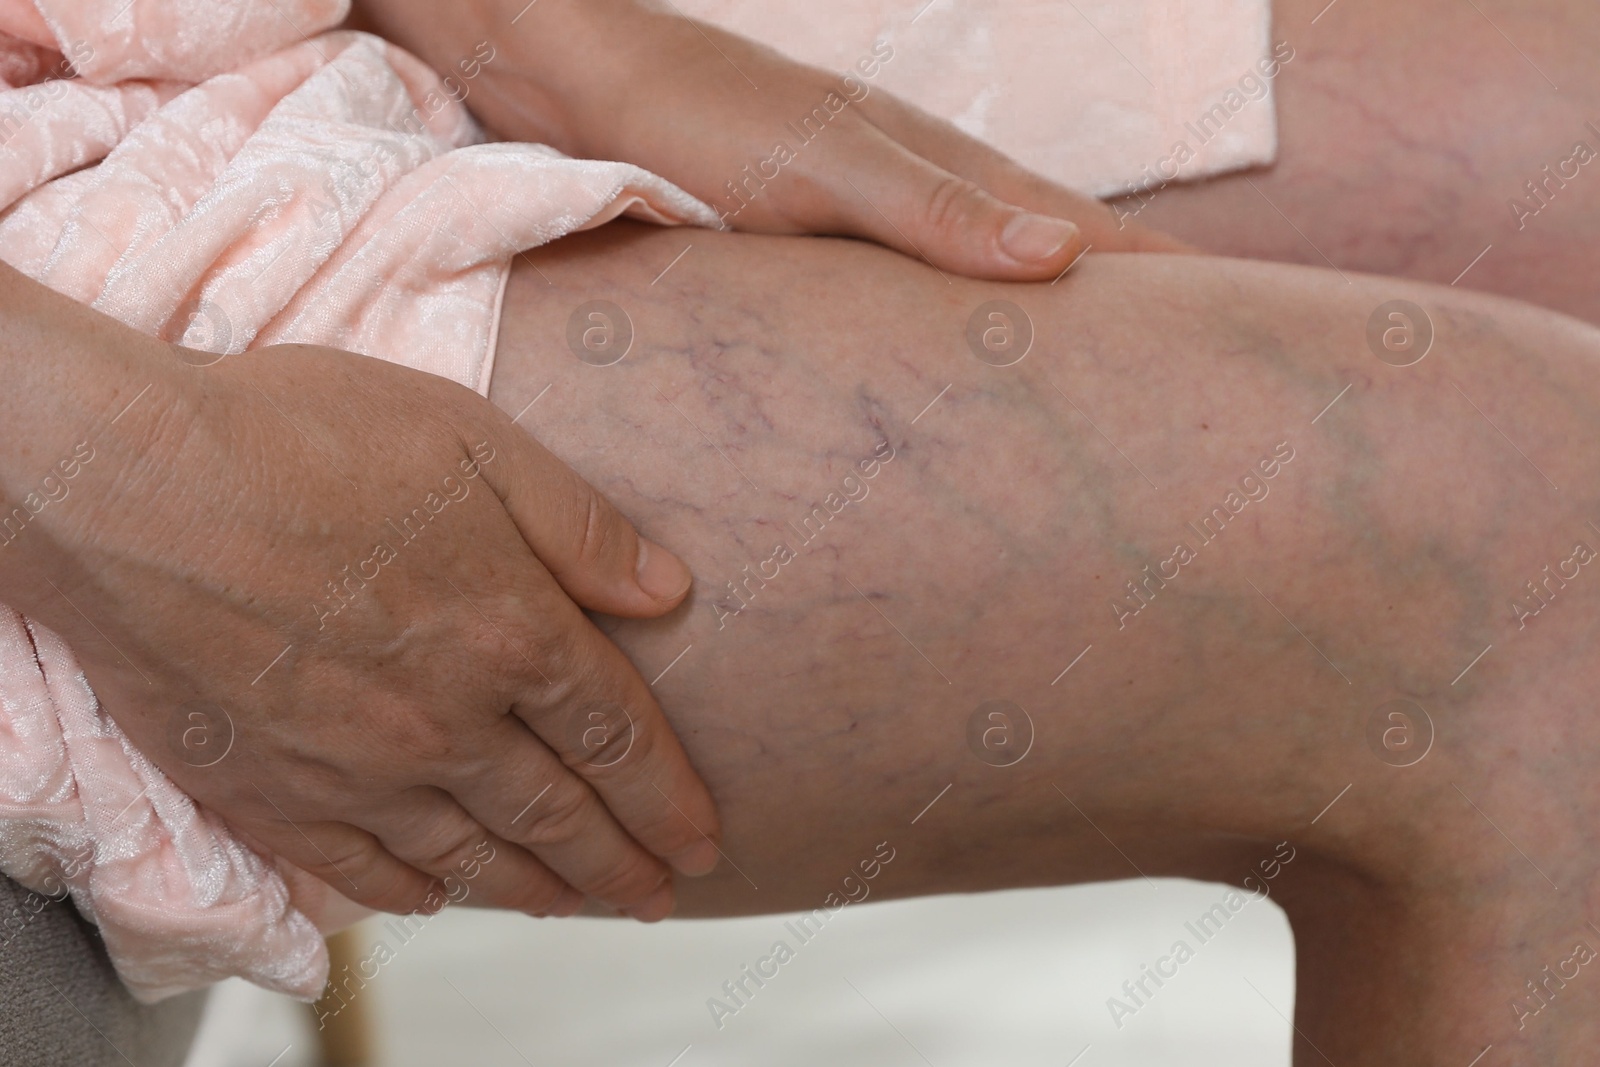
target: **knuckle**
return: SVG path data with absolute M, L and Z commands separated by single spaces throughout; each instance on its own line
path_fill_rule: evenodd
M 660 885 L 666 874 L 664 867 L 639 853 L 631 857 L 586 887 L 587 893 L 610 905 L 625 907 L 643 900 Z
M 554 685 L 567 670 L 566 663 L 573 657 L 569 647 L 575 638 L 570 629 L 554 620 L 529 613 L 521 618 L 493 625 L 477 617 L 464 620 L 463 629 L 474 635 L 470 643 L 475 655 L 475 669 L 482 671 L 492 692 L 509 696 L 520 693 L 530 684 L 538 686 L 530 697 L 541 704 L 549 699 L 546 683 Z
M 567 882 L 532 855 L 519 849 L 512 868 L 506 872 L 508 876 L 498 880 L 491 891 L 498 896 L 497 905 L 539 915 L 550 914 L 566 894 L 570 892 Z
M 955 176 L 947 176 L 939 181 L 930 192 L 925 210 L 926 223 L 934 230 L 941 233 L 953 233 L 962 231 L 972 222 L 981 198 L 982 190 L 975 182 Z
M 556 747 L 559 755 L 567 766 L 589 777 L 605 775 L 624 762 L 636 760 L 642 750 L 642 732 L 638 718 L 619 702 L 607 699 L 593 699 L 575 703 L 567 717 L 568 726 Z
M 394 715 L 386 716 L 385 728 L 390 743 L 407 762 L 428 765 L 454 764 L 460 754 L 461 742 L 458 730 L 434 718 L 427 710 L 417 707 L 409 707 Z
M 339 872 L 358 884 L 364 876 L 371 878 L 380 866 L 377 846 L 372 843 L 342 837 L 336 841 L 320 843 L 315 847 L 338 877 Z
M 417 859 L 411 862 L 419 869 L 435 876 L 453 875 L 471 864 L 475 851 L 483 839 L 483 834 L 473 834 L 470 829 L 456 826 L 442 827 L 425 835 L 416 849 Z
M 692 825 L 687 816 L 681 814 L 678 808 L 663 803 L 652 818 L 645 819 L 627 827 L 635 837 L 650 844 L 655 850 L 665 853 L 678 852 L 704 839 L 715 841 L 720 833 L 720 827 L 714 815 L 697 815 Z
M 530 678 L 537 679 L 552 654 L 551 644 L 558 637 L 544 628 L 533 626 L 491 626 L 480 620 L 470 620 L 468 629 L 476 635 L 470 646 L 476 650 L 476 663 L 485 671 L 496 691 L 513 692 Z
M 534 667 L 526 660 L 518 660 L 524 676 L 536 684 L 520 702 L 536 710 L 544 722 L 564 721 L 565 709 L 579 706 L 603 675 L 594 650 L 582 634 L 554 626 L 534 635 L 528 653 Z
M 375 892 L 364 894 L 356 898 L 356 902 L 381 912 L 396 914 L 408 914 L 423 909 L 429 893 L 425 888 L 414 888 L 396 883 Z
M 592 568 L 602 563 L 612 555 L 621 538 L 623 524 L 620 516 L 594 488 L 585 486 L 587 499 L 582 538 L 577 554 L 577 564 L 583 568 Z
M 565 894 L 567 889 L 566 883 L 557 877 L 552 876 L 529 883 L 525 888 L 523 898 L 515 905 L 537 915 L 546 915 L 552 912 Z
M 308 866 L 309 870 L 331 886 L 357 902 L 381 911 L 397 913 L 408 912 L 422 905 L 427 892 L 426 878 L 408 876 L 404 868 L 394 868 L 384 863 L 376 846 L 353 841 L 343 841 L 318 845 L 324 861 Z
M 539 639 L 539 649 L 546 674 L 563 703 L 573 701 L 581 691 L 589 687 L 598 674 L 593 649 L 580 629 L 557 626 L 549 628 Z
M 518 836 L 518 842 L 532 848 L 569 844 L 582 836 L 591 824 L 596 813 L 597 801 L 591 792 L 578 782 L 565 785 L 557 785 L 550 788 L 547 802 L 539 805 L 528 816 L 529 821 Z

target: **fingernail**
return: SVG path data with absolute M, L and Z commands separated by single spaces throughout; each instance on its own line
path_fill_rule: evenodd
M 683 874 L 694 877 L 702 876 L 709 873 L 716 868 L 720 859 L 720 855 L 714 843 L 708 839 L 704 839 L 687 849 L 671 860 L 672 866 Z
M 687 591 L 692 580 L 692 575 L 688 568 L 670 552 L 646 539 L 640 537 L 636 572 L 638 584 L 649 595 L 659 600 L 668 601 L 675 600 Z
M 667 917 L 672 912 L 674 904 L 673 883 L 669 880 L 664 882 L 642 902 L 623 912 L 638 921 L 649 923 L 657 922 Z
M 1046 260 L 1060 252 L 1078 233 L 1077 227 L 1070 222 L 1037 214 L 1023 212 L 1016 214 L 1001 231 L 1000 242 L 1005 252 L 1013 258 L 1025 262 Z

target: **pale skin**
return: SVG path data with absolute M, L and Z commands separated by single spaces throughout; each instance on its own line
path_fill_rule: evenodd
M 447 383 L 339 353 L 285 346 L 224 363 L 138 336 L 0 266 L 0 361 L 13 388 L 0 400 L 6 437 L 0 476 L 8 528 L 0 561 L 0 598 L 67 637 L 107 713 L 175 780 L 249 841 L 318 875 L 358 902 L 396 912 L 435 906 L 437 883 L 488 842 L 507 857 L 481 885 L 480 901 L 540 915 L 573 913 L 587 895 L 645 922 L 663 918 L 674 905 L 672 873 L 700 875 L 717 862 L 715 807 L 638 674 L 579 610 L 648 617 L 672 610 L 687 592 L 690 574 L 665 546 L 644 542 L 610 504 L 481 399 Z M 623 156 L 613 145 L 570 138 L 616 108 L 615 85 L 582 58 L 586 52 L 623 60 L 654 121 L 680 127 L 688 114 L 720 131 L 720 145 L 653 138 L 613 123 L 644 161 L 690 186 L 745 150 L 742 138 L 791 103 L 833 90 L 831 77 L 724 34 L 724 44 L 770 87 L 765 98 L 730 101 L 720 92 L 729 72 L 684 43 L 703 39 L 676 15 L 648 3 L 546 3 L 541 33 L 506 36 L 514 11 L 493 0 L 460 11 L 390 0 L 369 11 L 445 72 L 490 35 L 505 45 L 475 102 L 500 101 L 498 132 L 598 155 Z M 904 106 L 875 103 L 836 124 L 837 142 L 794 171 L 804 191 L 777 191 L 738 225 L 782 232 L 843 232 L 925 249 L 950 271 L 1017 279 L 1054 278 L 1100 232 L 1108 247 L 1175 247 L 1140 229 L 1112 236 L 1109 210 L 1028 174 L 967 137 Z M 373 556 L 373 541 L 399 535 L 384 519 L 410 513 L 433 495 L 471 528 L 403 569 Z M 637 759 L 609 773 L 588 763 L 580 743 L 594 708 L 625 708 L 639 730 Z M 223 774 L 186 749 L 198 707 L 202 738 L 225 722 L 243 738 Z M 104 458 L 74 474 L 72 507 L 44 505 L 79 449 Z M 882 200 L 889 216 L 861 202 L 859 188 Z
M 1240 884 L 1286 840 L 1297 854 L 1272 883 L 1298 941 L 1295 1063 L 1464 1065 L 1492 1045 L 1484 1063 L 1578 1062 L 1600 1030 L 1600 991 L 1576 946 L 1600 950 L 1594 855 L 1600 792 L 1587 772 L 1599 589 L 1576 543 L 1600 549 L 1595 373 L 1600 333 L 1569 318 L 1465 290 L 1332 271 L 1185 257 L 1090 256 L 1056 287 L 964 282 L 859 246 L 615 227 L 537 251 L 513 275 L 492 399 L 514 413 L 549 386 L 521 421 L 651 533 L 682 549 L 698 580 L 689 603 L 663 620 L 606 627 L 648 677 L 673 664 L 654 688 L 724 812 L 723 867 L 680 893 L 679 915 L 816 908 L 881 840 L 898 850 L 872 891 L 892 896 L 1175 874 Z M 1296 453 L 1236 520 L 1121 630 L 1111 591 L 1200 537 L 1187 529 L 1283 441 Z M 1036 331 L 1033 351 L 1010 369 L 981 364 L 964 338 L 972 309 L 996 298 L 1024 307 Z M 567 350 L 566 321 L 578 304 L 602 298 L 627 310 L 636 338 L 615 367 L 589 367 Z M 1014 767 L 989 767 L 968 750 L 968 717 L 996 698 L 1025 707 L 1035 728 L 1033 749 Z M 1378 360 L 1366 338 L 1373 310 L 1396 298 L 1425 307 L 1437 335 L 1427 357 L 1403 369 Z M 1270 207 L 1218 221 L 1218 191 L 1163 190 L 1164 224 L 1245 244 Z M 884 439 L 896 456 L 809 546 L 788 531 Z M 1397 698 L 1427 710 L 1434 740 L 1422 760 L 1405 768 L 1368 726 Z M 1307 205 L 1297 220 L 1379 248 L 1392 215 L 1344 213 L 1337 202 Z M 735 616 L 725 584 L 770 560 L 777 539 L 798 552 Z M 1579 230 L 1539 236 L 1539 253 L 1569 273 L 1593 266 Z M 1311 140 L 1323 152 L 1372 126 L 1333 125 Z M 1489 274 L 1494 287 L 1536 300 L 1540 281 Z M 1475 196 L 1476 184 L 1440 178 L 1435 195 Z M 695 247 L 654 286 L 655 275 L 690 243 Z M 1561 117 L 1531 113 L 1552 137 Z M 1596 200 L 1569 199 L 1579 221 Z
M 1274 167 L 1189 185 L 1169 185 L 1144 201 L 1130 196 L 1116 205 L 1129 224 L 1154 226 L 1216 253 L 1410 277 L 1511 295 L 1593 321 L 1600 320 L 1600 301 L 1590 280 L 1593 247 L 1600 230 L 1600 168 L 1574 159 L 1576 141 L 1600 149 L 1600 88 L 1590 44 L 1600 37 L 1600 10 L 1593 5 L 1551 0 L 1512 4 L 1431 0 L 1394 4 L 1368 0 L 1276 0 L 1272 36 L 1293 46 L 1296 54 L 1275 79 L 1281 153 Z
M 898 849 L 874 890 L 886 896 L 1174 874 L 1236 882 L 1289 840 L 1298 852 L 1273 885 L 1295 926 L 1299 952 L 1296 1062 L 1464 1064 L 1492 1043 L 1496 1062 L 1575 1062 L 1596 1035 L 1599 991 L 1587 969 L 1544 1002 L 1526 990 L 1595 934 L 1593 849 L 1600 795 L 1586 775 L 1596 596 L 1585 566 L 1528 619 L 1511 602 L 1595 533 L 1596 335 L 1591 328 L 1526 306 L 1408 282 L 1196 257 L 1092 255 L 1056 286 L 969 282 L 861 244 L 614 227 L 531 253 L 509 292 L 492 400 L 520 419 L 655 541 L 674 546 L 698 578 L 688 603 L 659 621 L 601 623 L 653 687 L 722 812 L 724 864 L 709 879 L 680 886 L 680 915 L 814 908 L 880 840 Z M 1168 558 L 1186 530 L 1284 442 L 1295 450 L 1253 501 L 1130 621 L 1110 605 L 1125 581 Z M 869 487 L 730 619 L 724 584 L 773 556 L 772 542 L 850 474 Z M 1032 716 L 1035 745 L 1015 767 L 990 767 L 968 750 L 967 721 L 981 702 L 1012 699 Z M 1368 348 L 1366 326 L 1377 305 L 1401 297 L 1425 307 L 1438 336 L 1414 367 L 1389 367 Z M 980 363 L 964 337 L 972 310 L 994 298 L 1019 304 L 1034 324 L 1033 350 L 1009 369 Z M 568 316 L 594 298 L 624 307 L 637 334 L 628 356 L 610 368 L 585 365 L 566 346 Z M 1414 767 L 1391 767 L 1367 741 L 1373 711 L 1402 696 L 1432 715 L 1435 745 Z M 604 792 L 649 753 L 633 752 L 593 777 Z M 860 466 L 883 441 L 895 452 L 866 483 Z M 691 241 L 696 247 L 655 285 L 650 281 Z
M 1592 853 L 1600 791 L 1585 773 L 1594 727 L 1585 713 L 1600 588 L 1584 567 L 1523 630 L 1511 601 L 1581 541 L 1600 545 L 1600 456 L 1585 446 L 1600 415 L 1593 328 L 1512 303 L 1400 281 L 1195 257 L 1093 257 L 1056 288 L 956 281 L 864 245 L 612 227 L 542 249 L 513 275 L 492 399 L 515 412 L 549 386 L 522 421 L 650 533 L 679 547 L 698 578 L 690 602 L 665 619 L 606 627 L 648 677 L 669 667 L 654 689 L 724 812 L 723 867 L 680 891 L 680 915 L 814 908 L 880 840 L 899 850 L 874 892 L 900 895 L 1166 875 L 1238 882 L 1286 840 L 1299 851 L 1273 890 L 1295 924 L 1300 956 L 1297 1062 L 1378 1063 L 1465 1063 L 1490 1042 L 1511 1062 L 1534 1062 L 1593 1037 L 1600 986 L 1574 982 L 1520 1033 L 1510 1005 L 1526 981 L 1596 941 Z M 1197 536 L 1186 529 L 1285 441 L 1295 458 L 1125 627 L 1111 604 L 1125 582 Z M 1432 353 L 1412 368 L 1380 363 L 1364 340 L 1371 311 L 1395 297 L 1425 306 L 1438 330 Z M 1010 369 L 980 363 L 963 338 L 973 308 L 997 297 L 1025 307 L 1036 331 L 1033 351 Z M 1032 751 L 1014 767 L 989 767 L 968 751 L 968 716 L 995 698 L 1021 704 L 1036 728 Z M 566 348 L 567 315 L 594 298 L 626 308 L 637 336 L 620 364 L 591 367 Z M 1391 767 L 1367 741 L 1368 720 L 1397 697 L 1421 704 L 1434 722 L 1434 747 L 1415 767 Z M 884 440 L 895 455 L 808 547 L 790 530 Z M 710 604 L 781 539 L 798 553 L 730 619 Z M 654 287 L 650 279 L 691 241 L 695 248 Z

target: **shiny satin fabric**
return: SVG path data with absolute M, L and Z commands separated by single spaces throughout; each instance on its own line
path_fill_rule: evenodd
M 626 214 L 665 224 L 717 225 L 715 212 L 663 180 L 628 164 L 573 160 L 540 145 L 487 143 L 460 101 L 470 90 L 468 71 L 496 61 L 491 41 L 467 58 L 448 84 L 408 54 L 370 35 L 328 30 L 346 16 L 344 0 L 0 0 L 0 257 L 37 280 L 153 335 L 221 356 L 284 341 L 334 346 L 430 371 L 486 393 L 504 282 L 515 252 Z M 328 970 L 321 935 L 362 913 L 323 882 L 244 845 L 138 752 L 104 712 L 65 642 L 38 624 L 0 605 L 0 871 L 40 894 L 70 897 L 99 927 L 118 972 L 138 998 L 151 1002 L 234 975 L 308 1000 L 319 994 Z

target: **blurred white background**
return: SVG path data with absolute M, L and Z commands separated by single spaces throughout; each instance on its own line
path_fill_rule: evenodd
M 598 1065 L 604 1067 L 967 1067 L 1002 1064 L 1012 1067 L 1288 1067 L 1294 958 L 1287 921 L 1271 901 L 1251 903 L 1204 945 L 1185 927 L 1224 898 L 1225 887 L 1171 879 L 847 906 L 719 1030 L 705 1002 L 781 938 L 796 946 L 782 916 L 713 921 L 671 921 L 652 927 L 605 919 L 535 920 L 507 914 L 451 909 L 427 923 L 357 996 L 373 1015 L 383 1067 Z M 217 988 L 188 1067 L 308 1067 L 318 1061 L 311 1010 L 235 980 Z M 1196 953 L 1118 1028 L 1106 1001 L 1182 938 Z M 379 919 L 361 927 L 368 941 L 400 942 Z

